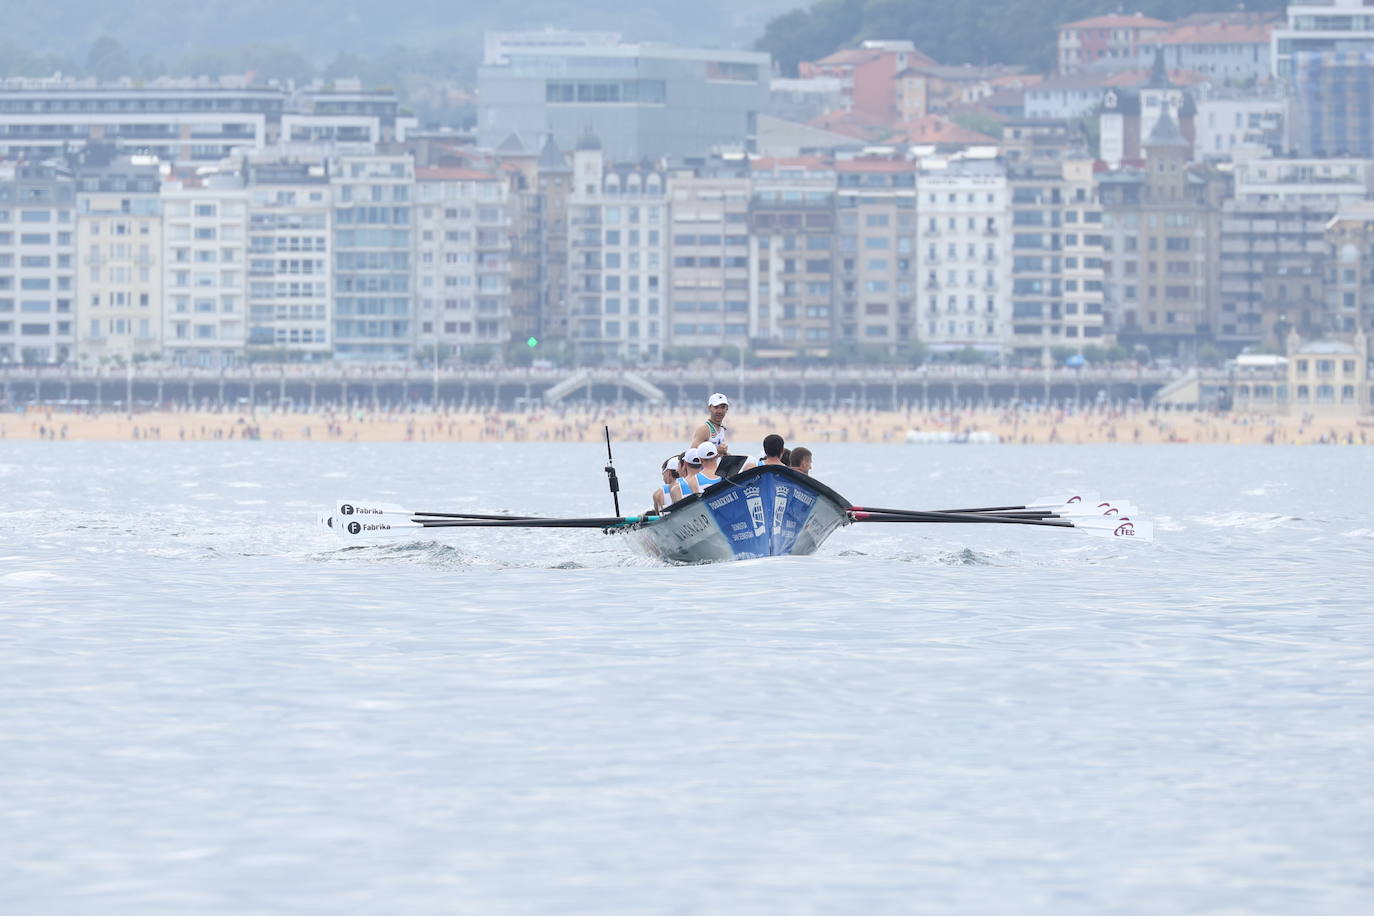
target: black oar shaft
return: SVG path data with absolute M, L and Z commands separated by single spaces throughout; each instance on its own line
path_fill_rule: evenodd
M 1057 527 L 1074 527 L 1071 521 L 1060 519 L 1043 519 L 1008 516 L 927 512 L 908 512 L 896 514 L 885 514 L 867 510 L 850 513 L 852 519 L 857 522 L 900 523 L 955 523 L 1010 524 Z
M 853 507 L 853 511 L 858 511 L 891 515 L 908 515 L 927 516 L 933 514 L 950 515 L 948 514 L 961 515 L 973 514 L 992 517 L 1047 518 L 1059 517 L 1054 513 L 1047 510 L 1028 510 L 1018 511 L 1013 508 L 991 508 L 980 510 L 915 510 L 869 507 Z
M 531 520 L 539 517 L 492 514 L 458 513 L 424 512 L 418 511 L 411 513 L 412 517 L 418 517 L 440 519 L 463 519 L 486 520 Z
M 642 517 L 626 517 L 582 518 L 541 518 L 486 520 L 474 520 L 416 519 L 417 523 L 424 528 L 481 527 L 550 528 L 601 528 L 638 522 Z

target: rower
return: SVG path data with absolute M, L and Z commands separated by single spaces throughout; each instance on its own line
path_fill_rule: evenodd
M 701 460 L 701 468 L 695 476 L 695 483 L 699 491 L 720 482 L 721 478 L 715 474 L 721 457 L 713 443 L 705 442 L 698 449 L 698 455 Z
M 764 454 L 757 464 L 764 466 L 785 466 L 783 455 L 785 448 L 784 438 L 777 434 L 770 434 L 764 438 L 762 445 Z
M 652 499 L 655 511 L 660 511 L 674 500 L 674 484 L 678 478 L 678 469 L 682 455 L 674 455 L 665 460 L 661 468 L 663 484 L 653 492 Z
M 708 442 L 715 446 L 720 455 L 728 454 L 727 437 L 728 431 L 723 422 L 729 407 L 728 398 L 722 393 L 713 393 L 708 400 L 708 419 L 694 432 L 692 446 L 696 447 Z
M 702 466 L 700 454 L 698 448 L 688 448 L 681 456 L 678 468 L 679 479 L 672 485 L 673 493 L 673 503 L 700 491 L 696 479 Z
M 788 465 L 791 469 L 803 474 L 809 475 L 812 468 L 812 452 L 808 449 L 804 447 L 795 447 L 790 450 Z

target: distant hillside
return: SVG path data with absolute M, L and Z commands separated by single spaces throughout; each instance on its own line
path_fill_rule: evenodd
M 1118 10 L 1118 3 L 1101 0 L 914 0 L 818 0 L 810 6 L 793 10 L 770 20 L 756 47 L 771 52 L 785 73 L 794 73 L 798 62 L 817 59 L 840 47 L 866 39 L 909 39 L 940 63 L 1002 63 L 1027 65 L 1042 71 L 1053 67 L 1057 25 Z M 1235 10 L 1237 3 L 1190 0 L 1143 0 L 1120 8 L 1167 21 L 1203 10 Z M 1252 11 L 1278 10 L 1287 5 L 1279 0 L 1250 0 L 1244 7 Z
M 396 0 L 368 5 L 308 0 L 237 0 L 233 3 L 190 4 L 174 0 L 14 0 L 0 41 L 0 73 L 13 74 L 64 62 L 77 71 L 84 66 L 93 43 L 105 35 L 117 40 L 135 64 L 171 63 L 195 55 L 252 45 L 293 51 L 312 64 L 322 67 L 342 51 L 370 59 L 395 46 L 450 53 L 473 61 L 480 57 L 482 30 L 555 27 L 620 31 L 629 40 L 651 40 L 744 48 L 759 35 L 769 17 L 795 4 L 795 0 L 757 0 L 748 4 L 719 0 L 684 3 L 673 0 L 521 0 L 515 3 L 477 3 L 466 0 Z

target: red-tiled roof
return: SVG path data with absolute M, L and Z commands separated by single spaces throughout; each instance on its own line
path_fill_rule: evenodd
M 1128 70 L 1111 74 L 1104 85 L 1119 87 L 1135 87 L 1143 85 L 1151 79 L 1151 71 L 1144 69 Z M 1213 78 L 1193 70 L 1183 69 L 1170 69 L 1167 74 L 1170 81 L 1176 86 L 1193 85 L 1208 82 Z
M 416 180 L 441 181 L 476 181 L 497 180 L 497 176 L 491 173 L 463 167 L 445 166 L 447 167 L 425 167 L 416 169 Z
M 1178 45 L 1221 44 L 1269 44 L 1270 38 L 1271 26 L 1265 24 L 1255 25 L 1232 25 L 1220 23 L 1176 28 L 1165 35 L 1149 38 L 1147 44 Z
M 913 166 L 911 162 L 904 160 L 896 160 L 884 158 L 871 157 L 836 161 L 835 170 L 840 173 L 884 173 L 884 174 L 909 172 L 913 170 Z
M 752 160 L 750 164 L 752 169 L 756 171 L 769 171 L 779 168 L 798 168 L 819 171 L 828 171 L 834 168 L 833 163 L 826 159 L 814 156 L 803 156 L 801 157 L 762 157 Z
M 928 115 L 921 118 L 895 125 L 894 130 L 905 141 L 912 144 L 960 145 L 996 145 L 999 141 L 995 138 L 964 127 L 946 118 L 936 115 Z
M 879 119 L 854 111 L 837 110 L 820 115 L 806 123 L 810 126 L 862 140 L 875 140 L 890 132 L 890 125 Z
M 1149 28 L 1167 29 L 1170 23 L 1140 15 L 1109 14 L 1072 22 L 1058 26 L 1060 30 L 1066 29 Z
M 873 48 L 855 48 L 853 49 L 840 49 L 814 62 L 815 66 L 855 65 L 876 59 L 884 55 L 907 54 L 909 66 L 920 64 L 933 65 L 937 62 L 919 50 L 896 51 Z

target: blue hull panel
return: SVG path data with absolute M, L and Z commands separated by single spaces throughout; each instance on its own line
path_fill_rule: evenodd
M 697 563 L 814 553 L 835 529 L 849 522 L 846 512 L 850 504 L 825 485 L 806 476 L 783 468 L 762 467 L 746 471 L 711 487 L 700 494 L 678 503 L 661 519 L 621 529 L 641 551 L 671 562 Z

